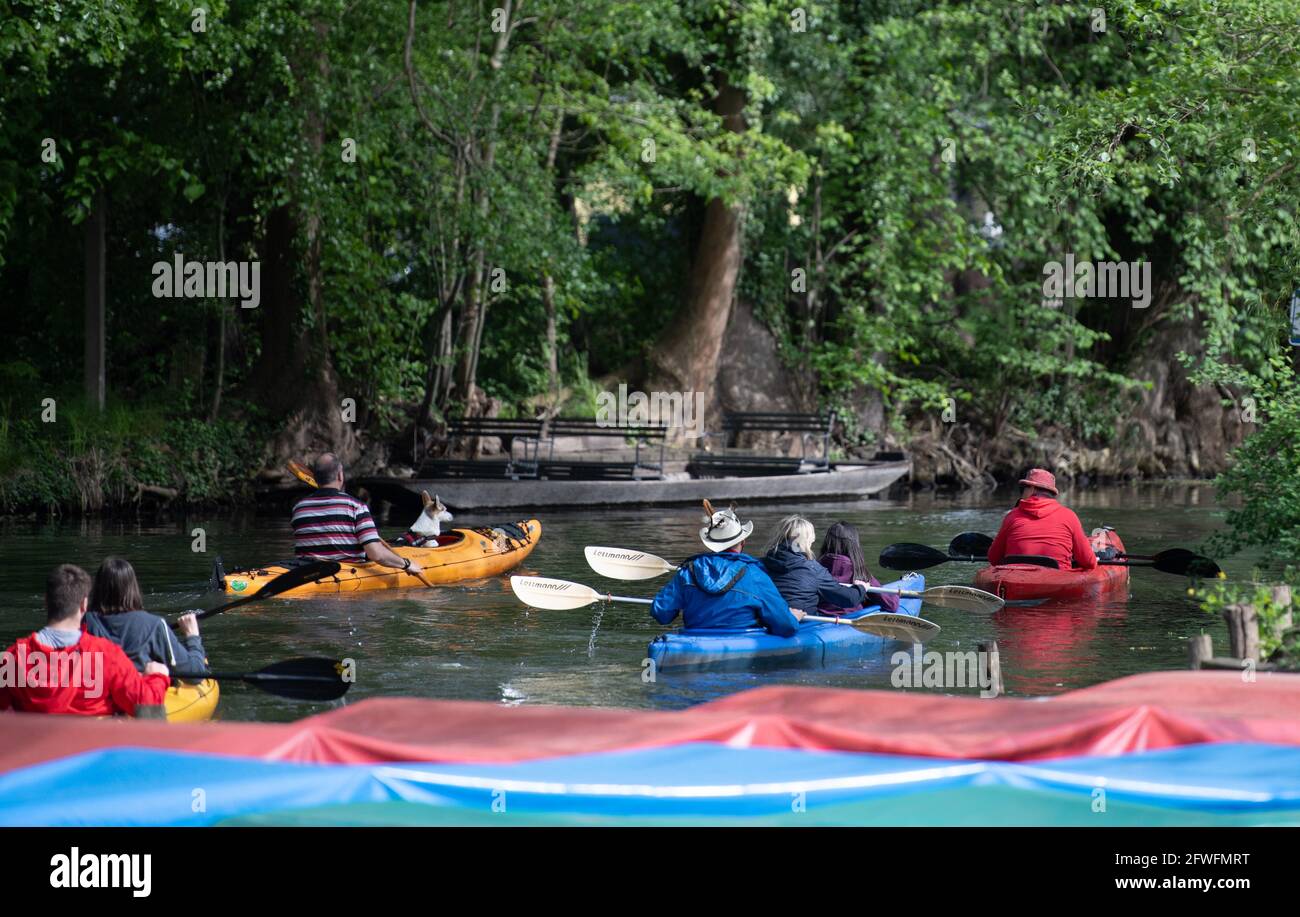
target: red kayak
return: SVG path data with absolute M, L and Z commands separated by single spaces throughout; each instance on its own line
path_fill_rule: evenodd
M 1097 596 L 1126 589 L 1129 579 L 1129 568 L 1125 566 L 1099 566 L 1089 571 L 1052 569 L 1030 564 L 1012 564 L 985 567 L 976 573 L 975 586 L 995 594 L 1008 601 L 1045 599 L 1058 600 L 1073 600 Z M 1121 553 L 1125 551 L 1123 543 L 1113 530 L 1104 530 L 1103 534 L 1107 545 Z

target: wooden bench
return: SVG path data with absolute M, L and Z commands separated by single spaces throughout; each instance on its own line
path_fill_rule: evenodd
M 688 465 L 688 470 L 694 477 L 734 477 L 826 472 L 830 470 L 829 444 L 835 413 L 727 412 L 723 419 L 724 449 L 717 453 L 703 452 L 693 455 Z M 729 451 L 735 439 L 745 432 L 768 432 L 800 435 L 801 457 L 754 455 Z M 820 455 L 809 455 L 809 441 L 821 441 Z
M 517 479 L 520 475 L 512 473 L 513 465 L 509 460 L 499 459 L 428 459 L 418 468 L 417 478 L 481 480 Z
M 663 475 L 663 459 L 668 427 L 657 425 L 608 426 L 588 418 L 558 417 L 549 421 L 545 427 L 550 444 L 548 458 L 539 463 L 539 475 L 545 477 L 580 479 L 661 479 Z M 632 462 L 577 459 L 555 459 L 554 447 L 555 439 L 562 436 L 581 437 L 605 437 L 635 441 L 634 456 Z M 652 450 L 654 443 L 658 443 L 657 461 L 642 460 L 642 446 Z
M 531 418 L 493 418 L 470 417 L 466 418 L 452 418 L 447 421 L 447 431 L 450 439 L 478 439 L 492 437 L 502 440 L 506 456 L 505 460 L 493 459 L 433 459 L 425 461 L 418 473 L 420 477 L 443 477 L 489 479 L 504 478 L 513 479 L 537 477 L 541 443 L 545 421 Z M 516 456 L 515 443 L 522 445 L 521 454 Z
M 719 455 L 703 453 L 693 456 L 686 466 L 690 476 L 698 478 L 747 477 L 809 473 L 813 468 L 805 468 L 802 459 L 769 456 Z

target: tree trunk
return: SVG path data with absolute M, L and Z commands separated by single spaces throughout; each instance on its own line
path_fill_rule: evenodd
M 658 390 L 704 393 L 711 410 L 716 409 L 716 382 L 723 339 L 732 307 L 742 259 L 742 214 L 739 206 L 729 206 L 720 198 L 708 202 L 691 273 L 687 302 L 652 351 L 648 384 Z M 739 133 L 745 129 L 743 110 L 746 101 L 743 90 L 730 84 L 725 75 L 720 80 L 714 106 L 728 130 Z
M 106 399 L 106 365 L 105 352 L 106 330 L 106 281 L 105 244 L 107 211 L 106 194 L 101 190 L 94 197 L 92 211 L 84 225 L 85 282 L 85 349 L 84 378 L 86 399 L 93 408 L 103 411 Z

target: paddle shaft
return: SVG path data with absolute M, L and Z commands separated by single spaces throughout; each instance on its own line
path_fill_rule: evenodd
M 171 678 L 189 681 L 201 681 L 205 680 L 258 682 L 263 681 L 288 681 L 334 683 L 342 680 L 336 677 L 320 675 L 302 675 L 263 673 L 235 673 L 212 672 L 208 673 L 171 673 Z

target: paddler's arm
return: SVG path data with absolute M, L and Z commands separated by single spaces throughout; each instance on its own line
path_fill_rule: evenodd
M 814 575 L 818 578 L 816 584 L 818 599 L 821 604 L 844 608 L 855 608 L 865 603 L 867 593 L 862 587 L 850 584 L 841 584 L 823 567 L 818 564 Z
M 416 560 L 399 556 L 380 541 L 376 540 L 364 544 L 363 548 L 368 559 L 387 567 L 405 570 L 411 573 L 418 573 L 423 570 Z
M 672 576 L 668 582 L 656 595 L 650 609 L 652 615 L 660 624 L 667 625 L 671 623 L 682 610 L 683 596 L 683 591 L 685 587 L 685 572 L 680 570 Z
M 1077 516 L 1071 513 L 1070 527 L 1071 527 L 1073 568 L 1081 570 L 1091 570 L 1097 568 L 1097 558 Z

